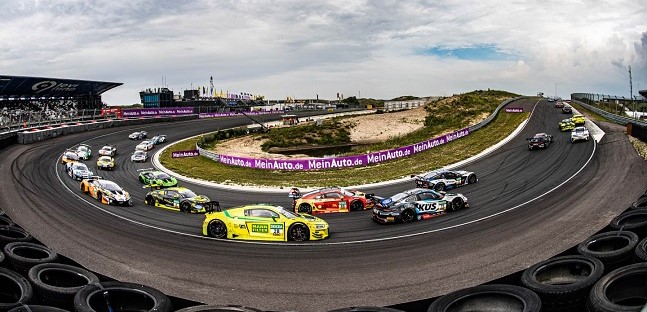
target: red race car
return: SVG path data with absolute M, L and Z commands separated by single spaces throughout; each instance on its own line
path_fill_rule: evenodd
M 346 212 L 364 210 L 372 207 L 374 203 L 366 198 L 367 194 L 357 191 L 351 191 L 338 187 L 321 189 L 303 194 L 297 188 L 293 188 L 290 192 L 288 196 L 294 199 L 293 207 L 296 213 L 302 213 L 313 214 L 320 213 L 325 213 Z

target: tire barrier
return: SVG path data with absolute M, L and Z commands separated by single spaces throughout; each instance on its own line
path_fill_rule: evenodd
M 435 300 L 428 308 L 427 312 L 443 312 L 447 311 L 458 312 L 483 311 L 502 311 L 537 312 L 541 311 L 541 300 L 539 296 L 531 290 L 519 286 L 500 284 L 490 284 L 477 286 L 456 291 L 443 296 Z
M 0 210 L 0 216 L 6 216 L 5 212 L 1 209 Z
M 12 309 L 7 312 L 68 312 L 70 311 L 66 310 L 60 308 L 48 306 L 38 305 L 24 305 Z
M 14 225 L 13 221 L 8 217 L 1 215 L 0 216 L 0 226 L 10 226 Z
M 633 256 L 634 250 L 639 240 L 638 236 L 634 233 L 629 231 L 610 231 L 594 235 L 588 238 L 577 246 L 577 251 L 582 255 L 589 256 L 601 260 L 604 265 L 605 272 L 609 272 L 624 265 L 631 263 Z
M 538 294 L 542 302 L 542 311 L 578 311 L 583 309 L 585 305 L 587 296 L 590 290 L 593 286 L 604 274 L 604 267 L 601 261 L 593 257 L 578 255 L 568 255 L 549 259 L 536 264 L 530 267 L 523 272 L 521 277 L 521 281 L 524 286 Z
M 262 312 L 262 310 L 241 306 L 230 305 L 226 306 L 216 305 L 198 305 L 177 310 L 174 312 Z
M 647 197 L 642 197 L 637 200 L 633 202 L 630 208 L 631 209 L 647 209 Z
M 74 297 L 74 307 L 76 312 L 112 311 L 114 307 L 118 307 L 122 311 L 143 311 L 166 312 L 172 311 L 172 307 L 170 299 L 164 294 L 158 290 L 147 286 L 138 284 L 113 281 L 88 285 L 82 288 Z
M 29 270 L 34 266 L 38 264 L 53 262 L 58 261 L 58 254 L 52 250 L 43 245 L 29 242 L 16 242 L 7 244 L 4 248 L 4 252 L 9 263 L 14 267 L 15 271 L 26 275 Z
M 635 311 L 640 312 L 647 303 L 647 263 L 638 263 L 617 269 L 603 276 L 594 286 L 591 290 L 587 304 L 588 311 L 595 312 Z
M 99 278 L 93 273 L 83 268 L 65 264 L 55 263 L 44 263 L 33 266 L 27 274 L 27 278 L 33 286 L 36 295 L 40 303 L 71 310 L 74 305 L 74 296 L 81 288 L 89 284 L 95 284 L 100 282 Z
M 4 268 L 0 268 L 0 311 L 6 311 L 21 306 L 30 302 L 33 296 L 33 289 L 26 279 L 14 271 Z
M 327 311 L 330 312 L 405 312 L 405 311 L 397 309 L 385 307 L 384 307 L 383 307 L 361 306 L 363 307 L 353 307 L 338 309 Z
M 639 263 L 640 262 L 647 262 L 647 238 L 646 238 L 641 241 L 638 244 L 635 249 L 635 253 L 634 254 L 635 258 L 635 262 Z
M 16 226 L 0 226 L 0 248 L 4 248 L 7 244 L 15 242 L 28 242 L 32 240 L 32 236 L 28 232 L 21 228 Z
M 639 238 L 643 238 L 647 237 L 647 209 L 637 209 L 633 210 L 627 211 L 619 215 L 610 222 L 610 227 L 615 230 L 625 230 L 633 232 L 637 234 Z
M 5 259 L 4 253 L 0 250 L 0 267 L 1 267 Z

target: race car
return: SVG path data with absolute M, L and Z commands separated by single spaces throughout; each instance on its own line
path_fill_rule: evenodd
M 139 180 L 148 187 L 163 188 L 168 187 L 172 187 L 177 186 L 178 183 L 176 178 L 173 177 L 162 171 L 152 168 L 147 169 L 139 169 Z
M 108 156 L 112 157 L 116 156 L 117 150 L 116 146 L 114 145 L 104 145 L 98 152 L 98 154 L 101 156 Z
M 211 210 L 216 202 L 211 200 L 206 196 L 202 195 L 198 195 L 186 188 L 182 187 L 171 187 L 166 189 L 154 190 L 148 193 L 145 197 L 145 203 L 156 207 L 179 211 L 194 213 L 201 213 Z
M 580 114 L 576 114 L 571 117 L 572 120 L 576 127 L 577 126 L 584 125 L 586 121 L 584 116 Z
M 370 199 L 375 202 L 372 219 L 379 223 L 392 223 L 399 222 L 408 223 L 416 220 L 429 219 L 443 214 L 448 212 L 470 207 L 467 198 L 461 194 L 453 194 L 441 192 L 437 192 L 433 190 L 420 188 L 415 188 L 394 195 L 388 198 L 382 198 L 374 196 Z
M 254 204 L 245 206 L 228 209 L 224 211 L 215 211 L 206 213 L 202 231 L 203 235 L 223 239 L 259 240 L 274 241 L 296 241 L 321 240 L 329 237 L 329 225 L 322 219 L 306 214 L 299 214 L 279 206 L 267 204 Z
M 566 105 L 561 101 L 556 101 L 555 106 L 555 108 L 562 108 Z
M 569 119 L 563 119 L 559 124 L 560 131 L 564 132 L 567 131 L 571 131 L 575 128 L 575 124 L 572 122 L 571 118 L 567 118 Z
M 147 152 L 139 150 L 136 150 L 131 156 L 131 162 L 146 162 L 148 158 L 147 153 Z
M 140 140 L 146 138 L 147 138 L 147 132 L 145 131 L 136 131 L 138 132 L 133 132 L 133 133 L 129 135 L 129 139 L 134 140 Z
M 137 150 L 147 151 L 151 150 L 154 146 L 152 142 L 147 140 L 145 140 L 138 144 L 135 148 Z
M 83 179 L 80 184 L 81 191 L 86 194 L 88 194 L 102 203 L 110 205 L 116 205 L 133 206 L 132 201 L 129 193 L 124 190 L 114 182 L 95 176 L 85 179 Z
M 589 132 L 587 128 L 583 126 L 577 126 L 571 133 L 571 143 L 582 140 L 588 141 L 590 136 Z
M 527 138 L 528 144 L 528 148 L 529 150 L 538 149 L 543 149 L 549 146 L 552 141 L 553 143 L 553 136 L 545 133 L 538 133 L 532 138 Z
M 331 187 L 317 190 L 303 194 L 296 188 L 292 188 L 288 196 L 293 198 L 293 208 L 295 212 L 312 214 L 319 213 L 327 213 L 344 212 L 364 210 L 371 207 L 372 203 L 366 197 L 365 193 L 357 191 L 351 191 L 338 187 Z
M 83 163 L 76 161 L 72 161 L 67 163 L 65 169 L 66 169 L 66 173 L 72 178 L 76 180 L 81 180 L 86 179 L 94 175 L 92 171 L 89 170 L 87 166 Z
M 156 136 L 152 137 L 150 141 L 155 145 L 156 145 L 167 142 L 166 141 L 166 135 L 158 135 Z
M 419 175 L 413 175 L 410 177 L 415 178 L 416 188 L 424 188 L 433 189 L 437 191 L 442 191 L 470 184 L 476 183 L 478 180 L 476 175 L 474 172 L 464 171 L 436 170 L 421 176 Z
M 75 150 L 80 159 L 87 160 L 91 157 L 91 150 L 89 145 L 84 144 L 80 144 Z
M 61 163 L 63 164 L 67 164 L 67 163 L 79 161 L 80 159 L 76 151 L 67 149 L 61 157 Z
M 572 114 L 572 107 L 569 105 L 564 105 L 562 108 L 562 113 L 571 114 Z
M 102 170 L 114 170 L 115 168 L 114 158 L 113 158 L 109 156 L 102 156 L 100 157 L 99 157 L 96 163 L 97 167 L 97 169 Z

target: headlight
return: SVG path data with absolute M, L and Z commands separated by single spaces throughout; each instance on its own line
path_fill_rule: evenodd
M 318 230 L 327 228 L 327 224 L 315 224 L 315 228 L 318 229 Z

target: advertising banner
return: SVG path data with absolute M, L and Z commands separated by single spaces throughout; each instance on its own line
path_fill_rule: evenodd
M 122 117 L 141 117 L 154 116 L 177 115 L 189 115 L 194 114 L 194 107 L 172 107 L 170 108 L 153 108 L 131 109 L 126 109 L 122 110 Z
M 297 159 L 259 159 L 226 155 L 219 155 L 219 161 L 223 164 L 257 169 L 278 170 L 316 170 L 342 168 L 371 165 L 404 157 L 419 153 L 465 136 L 469 135 L 469 128 L 465 128 L 448 134 L 415 144 L 394 149 L 358 155 L 341 157 L 321 158 Z
M 172 154 L 172 158 L 180 158 L 191 157 L 195 157 L 200 155 L 198 150 L 185 150 L 183 151 L 173 151 Z
M 521 113 L 523 112 L 523 108 L 508 108 L 506 107 L 505 111 L 508 113 Z
M 199 114 L 199 118 L 206 118 L 223 117 L 238 116 L 242 116 L 242 114 L 238 112 L 226 112 L 222 113 L 201 113 Z M 282 114 L 286 112 L 284 111 L 253 111 L 249 112 L 245 112 L 246 115 L 252 115 L 252 116 L 256 115 L 277 114 Z

